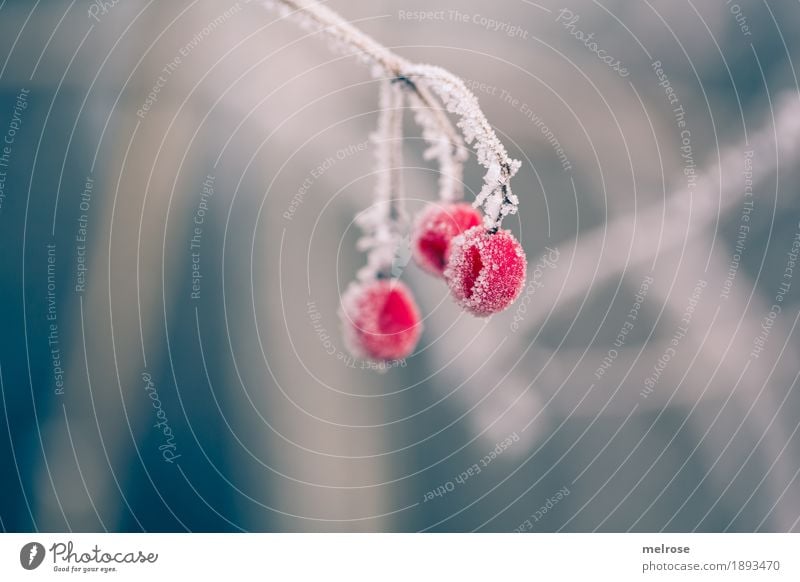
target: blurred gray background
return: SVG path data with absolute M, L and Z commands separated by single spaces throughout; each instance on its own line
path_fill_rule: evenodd
M 426 317 L 423 338 L 413 356 L 382 374 L 344 358 L 337 314 L 339 295 L 363 263 L 353 216 L 369 203 L 374 181 L 371 133 L 376 123 L 378 84 L 364 67 L 255 2 L 121 0 L 117 2 L 3 0 L 0 4 L 0 130 L 8 147 L 0 210 L 0 425 L 0 525 L 4 531 L 628 531 L 786 531 L 799 529 L 798 286 L 791 253 L 798 230 L 797 72 L 799 5 L 787 2 L 569 2 L 407 0 L 328 4 L 408 59 L 444 66 L 468 81 L 510 153 L 524 162 L 515 182 L 521 212 L 507 222 L 528 252 L 530 285 L 509 312 L 479 321 L 455 308 L 444 285 L 411 265 L 403 273 Z M 436 167 L 421 157 L 423 145 L 410 113 L 406 118 L 404 186 L 413 211 L 436 198 Z M 466 168 L 467 190 L 480 188 L 482 173 L 472 157 Z M 622 64 L 615 71 L 598 57 L 599 50 Z M 627 314 L 641 303 L 634 325 Z

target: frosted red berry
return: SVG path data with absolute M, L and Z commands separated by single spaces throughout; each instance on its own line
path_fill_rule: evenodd
M 469 204 L 463 203 L 453 203 L 445 205 L 430 205 L 420 213 L 415 221 L 412 236 L 412 253 L 418 265 L 427 271 L 437 276 L 442 277 L 449 256 L 451 239 L 455 236 L 482 223 L 481 214 Z
M 411 354 L 416 346 L 422 330 L 420 312 L 410 291 L 406 285 L 395 279 L 351 283 L 342 298 L 340 314 L 347 348 L 355 356 L 378 361 L 400 359 L 404 358 Z
M 481 226 L 477 226 L 452 239 L 449 260 L 444 274 L 451 292 L 457 303 L 464 309 L 477 316 L 488 316 L 501 311 L 508 307 L 518 296 L 524 286 L 526 273 L 526 259 L 524 251 L 514 236 L 506 229 L 491 234 Z

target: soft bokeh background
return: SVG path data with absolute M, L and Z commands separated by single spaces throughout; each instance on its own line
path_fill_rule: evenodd
M 783 531 L 800 529 L 797 279 L 784 297 L 781 314 L 765 322 L 782 282 L 798 227 L 797 150 L 782 142 L 781 131 L 795 128 L 780 108 L 797 101 L 798 5 L 790 2 L 574 2 L 386 0 L 329 4 L 408 59 L 443 65 L 473 84 L 488 117 L 513 155 L 524 161 L 516 182 L 521 212 L 507 223 L 526 247 L 532 273 L 543 255 L 558 258 L 540 270 L 525 302 L 485 322 L 463 314 L 449 301 L 444 285 L 410 266 L 403 273 L 427 317 L 419 350 L 402 365 L 380 373 L 343 362 L 337 314 L 339 294 L 362 264 L 353 217 L 369 203 L 374 178 L 372 147 L 366 140 L 376 124 L 377 84 L 363 67 L 254 2 L 120 0 L 116 2 L 3 0 L 0 4 L 0 133 L 6 137 L 20 90 L 30 90 L 12 146 L 0 214 L 0 401 L 0 526 L 3 530 L 256 531 L 627 531 Z M 412 209 L 435 198 L 436 168 L 421 158 L 422 142 L 409 114 L 407 124 L 405 187 Z M 652 65 L 659 60 L 686 113 L 693 163 L 708 176 L 690 193 L 675 116 Z M 746 151 L 753 148 L 753 216 L 727 300 L 721 298 L 743 219 Z M 689 326 L 652 392 L 643 397 L 644 382 L 670 345 L 698 281 L 706 281 Z M 594 375 L 616 340 L 645 277 L 654 278 L 633 329 L 604 376 Z M 581 30 L 628 69 L 625 78 L 604 64 L 569 31 Z M 58 344 L 49 344 L 48 244 L 55 244 L 52 276 Z M 86 288 L 76 292 L 80 228 L 86 227 Z M 66 385 L 57 395 L 51 350 L 58 347 Z M 479 187 L 482 173 L 473 160 L 467 165 L 467 187 Z M 198 209 L 205 213 L 197 249 L 190 248 Z M 415 10 L 442 11 L 434 21 L 407 17 Z M 192 299 L 193 263 L 200 274 L 200 299 Z M 765 328 L 769 331 L 758 359 L 750 353 Z M 89 207 L 80 207 L 88 178 L 93 181 Z M 156 85 L 160 89 L 150 109 L 137 114 Z M 580 18 L 566 28 L 562 7 Z

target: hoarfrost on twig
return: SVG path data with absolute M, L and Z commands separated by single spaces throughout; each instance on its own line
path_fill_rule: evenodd
M 520 167 L 520 161 L 511 159 L 481 110 L 477 99 L 461 79 L 441 67 L 410 63 L 359 30 L 327 7 L 313 0 L 268 0 L 265 5 L 277 8 L 282 16 L 295 18 L 307 31 L 327 33 L 337 47 L 371 65 L 374 77 L 390 77 L 411 94 L 409 99 L 428 146 L 425 158 L 437 160 L 440 168 L 440 198 L 444 201 L 458 200 L 463 196 L 462 175 L 467 153 L 464 143 L 475 145 L 478 162 L 487 169 L 483 186 L 473 205 L 483 208 L 485 228 L 497 232 L 504 217 L 517 212 L 518 198 L 511 192 L 510 181 Z M 443 101 L 446 111 L 460 117 L 457 125 L 463 134 L 463 140 L 457 134 L 433 93 Z
M 381 82 L 378 129 L 370 137 L 374 144 L 377 168 L 376 177 L 375 196 L 373 204 L 357 216 L 356 221 L 364 233 L 358 244 L 358 250 L 368 252 L 367 265 L 358 272 L 359 279 L 366 281 L 387 273 L 391 268 L 408 221 L 403 201 L 402 176 L 402 127 L 404 96 L 403 90 L 389 78 Z
M 440 67 L 429 65 L 412 65 L 404 72 L 416 82 L 426 84 L 441 98 L 449 112 L 459 116 L 458 126 L 461 130 L 468 145 L 474 144 L 478 162 L 487 169 L 484 179 L 484 185 L 474 203 L 476 207 L 481 206 L 485 214 L 484 221 L 486 228 L 495 231 L 499 228 L 504 217 L 517 212 L 518 198 L 511 192 L 510 181 L 520 167 L 520 162 L 510 158 L 506 150 L 483 113 L 475 96 L 458 77 Z

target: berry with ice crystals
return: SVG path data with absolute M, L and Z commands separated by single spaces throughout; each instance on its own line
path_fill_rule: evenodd
M 415 221 L 412 237 L 412 250 L 415 260 L 420 267 L 434 275 L 441 277 L 446 266 L 450 251 L 450 243 L 453 237 L 481 223 L 481 214 L 469 204 L 463 203 L 453 203 L 442 206 L 438 205 L 430 205 L 421 212 Z
M 488 316 L 501 311 L 508 307 L 518 296 L 524 285 L 526 273 L 526 259 L 524 250 L 509 230 L 502 230 L 492 233 L 479 226 L 470 229 L 454 238 L 451 243 L 450 256 L 444 274 L 451 292 L 458 304 L 464 309 L 477 316 Z
M 347 348 L 353 355 L 373 360 L 384 360 L 401 359 L 409 355 L 415 348 L 420 336 L 422 328 L 420 313 L 409 288 L 397 279 L 381 279 L 365 282 L 352 282 L 342 297 L 340 313 Z

